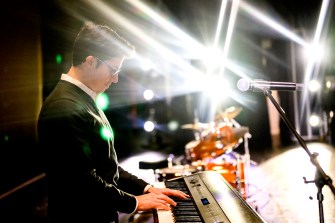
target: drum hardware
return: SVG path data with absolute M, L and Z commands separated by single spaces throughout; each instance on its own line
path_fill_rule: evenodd
M 198 140 L 202 139 L 204 135 L 207 135 L 210 128 L 211 124 L 198 122 L 194 122 L 196 123 L 185 124 L 180 127 L 183 129 L 188 129 L 193 130 L 195 139 Z
M 187 176 L 197 172 L 197 169 L 194 167 L 190 165 L 175 165 L 170 167 L 169 167 L 155 170 L 155 174 L 157 175 L 158 181 L 163 182 L 167 180 L 174 179 L 172 178 Z
M 196 122 L 197 123 L 185 124 L 180 127 L 183 129 L 190 129 L 194 130 L 199 131 L 206 129 L 209 127 L 209 124 L 206 123 Z

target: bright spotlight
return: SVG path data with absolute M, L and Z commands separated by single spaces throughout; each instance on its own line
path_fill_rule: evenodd
M 307 60 L 308 61 L 317 62 L 321 62 L 324 57 L 325 52 L 323 47 L 319 45 L 316 46 L 312 45 L 310 47 L 306 47 L 305 50 L 305 57 Z
M 148 101 L 152 100 L 154 96 L 154 92 L 152 90 L 148 89 L 144 91 L 143 94 L 144 99 Z
M 317 91 L 321 88 L 321 84 L 316 80 L 311 80 L 308 85 L 308 89 L 312 92 L 316 92 Z
M 155 126 L 155 124 L 151 121 L 147 121 L 143 124 L 145 125 L 143 126 L 145 131 L 148 132 L 152 132 L 154 130 Z
M 203 60 L 207 67 L 214 68 L 219 67 L 220 63 L 221 65 L 222 59 L 221 52 L 216 48 L 208 48 L 204 53 Z
M 231 88 L 229 82 L 228 84 L 228 80 L 224 80 L 222 77 L 218 77 L 217 76 L 213 77 L 209 77 L 208 79 L 209 79 L 207 83 L 204 87 L 205 87 L 204 92 L 212 99 L 214 103 L 217 102 L 221 101 L 226 98 L 228 97 L 229 92 L 231 92 L 229 89 Z
M 332 85 L 331 81 L 326 81 L 326 88 L 329 89 L 330 89 Z
M 143 59 L 141 62 L 141 66 L 142 70 L 147 71 L 151 70 L 153 67 L 153 66 L 152 62 L 148 59 Z
M 172 122 L 171 120 L 168 124 L 168 128 L 170 131 L 174 131 L 177 130 L 179 125 L 177 121 L 172 120 Z
M 309 122 L 312 127 L 316 127 L 320 126 L 320 117 L 316 115 L 311 115 L 310 119 L 309 117 Z

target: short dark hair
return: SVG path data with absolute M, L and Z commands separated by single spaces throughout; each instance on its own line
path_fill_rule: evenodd
M 126 40 L 122 37 L 115 31 L 107 26 L 103 25 L 96 24 L 89 21 L 84 24 L 77 36 L 74 42 L 73 49 L 72 62 L 73 66 L 79 65 L 84 61 L 87 56 L 94 56 L 99 58 L 103 60 L 107 60 L 116 57 L 124 57 L 128 58 L 132 56 L 135 52 L 135 48 Z

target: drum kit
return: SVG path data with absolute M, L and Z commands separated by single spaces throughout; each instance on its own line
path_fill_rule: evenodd
M 235 151 L 238 146 L 250 136 L 248 127 L 241 126 L 236 122 L 234 118 L 237 117 L 242 110 L 240 107 L 231 107 L 216 115 L 213 122 L 207 123 L 198 122 L 190 124 L 185 124 L 180 127 L 183 129 L 188 129 L 193 131 L 196 139 L 189 142 L 185 145 L 185 153 L 186 165 L 171 166 L 164 170 L 160 170 L 161 174 L 160 180 L 164 180 L 175 177 L 195 173 L 193 172 L 210 170 L 219 171 L 226 180 L 233 187 L 245 198 L 247 197 L 247 169 L 249 165 L 249 154 L 247 145 L 244 146 L 245 152 L 243 156 Z M 173 173 L 177 173 L 177 175 L 173 175 Z

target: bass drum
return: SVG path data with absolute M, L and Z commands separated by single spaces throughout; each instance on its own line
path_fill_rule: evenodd
M 186 156 L 188 160 L 192 162 L 195 161 L 203 160 L 203 161 L 221 156 L 222 154 L 229 153 L 235 148 L 238 147 L 236 143 L 223 144 L 221 140 L 211 141 L 213 140 L 202 140 L 195 143 L 195 142 L 186 146 Z
M 185 149 L 186 156 L 187 160 L 192 162 L 194 161 L 212 159 L 231 152 L 238 147 L 243 140 L 242 138 L 244 134 L 246 134 L 249 128 L 234 128 L 230 126 L 225 125 L 218 128 L 215 128 L 211 131 L 199 141 L 192 141 L 186 144 Z

